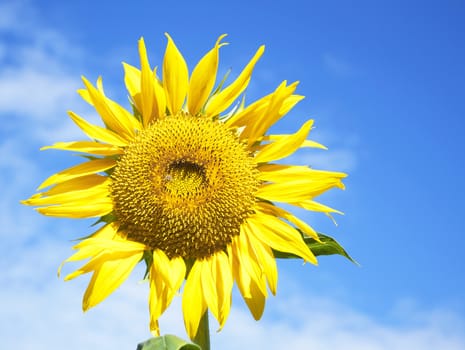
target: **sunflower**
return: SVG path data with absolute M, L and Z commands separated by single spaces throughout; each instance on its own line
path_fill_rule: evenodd
M 88 260 L 82 267 L 64 278 L 69 280 L 86 273 L 93 273 L 82 301 L 84 310 L 94 307 L 120 286 L 139 262 L 146 262 L 149 292 L 150 330 L 159 335 L 158 319 L 182 287 L 182 306 L 186 330 L 191 339 L 195 336 L 203 314 L 209 310 L 222 328 L 230 311 L 234 281 L 254 318 L 261 318 L 268 292 L 276 294 L 278 274 L 274 253 L 278 251 L 292 254 L 317 265 L 315 256 L 303 240 L 305 236 L 320 240 L 312 227 L 276 203 L 283 203 L 329 215 L 337 211 L 315 201 L 315 197 L 334 187 L 343 188 L 344 173 L 316 170 L 309 167 L 276 163 L 292 154 L 301 147 L 325 147 L 307 139 L 314 120 L 307 120 L 295 134 L 267 134 L 267 130 L 294 107 L 304 97 L 294 93 L 298 83 L 283 82 L 272 92 L 248 106 L 237 101 L 248 85 L 255 65 L 265 50 L 261 46 L 242 71 L 230 85 L 223 87 L 224 81 L 215 88 L 220 49 L 224 35 L 220 36 L 213 48 L 199 61 L 190 75 L 185 61 L 170 36 L 166 34 L 167 42 L 161 74 L 150 66 L 143 38 L 139 40 L 140 69 L 124 62 L 125 82 L 130 98 L 131 112 L 106 96 L 100 77 L 95 86 L 83 77 L 84 89 L 78 91 L 82 98 L 96 109 L 104 126 L 92 124 L 73 112 L 68 112 L 71 118 L 90 140 L 56 143 L 43 149 L 57 149 L 82 153 L 86 161 L 51 176 L 40 185 L 39 192 L 23 203 L 37 207 L 43 215 L 72 218 L 98 218 L 103 225 L 92 235 L 80 241 L 74 248 L 78 251 L 64 262 Z

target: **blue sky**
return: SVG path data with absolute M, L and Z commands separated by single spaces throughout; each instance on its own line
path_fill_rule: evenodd
M 94 81 L 101 74 L 108 94 L 125 105 L 126 101 L 121 60 L 137 65 L 137 40 L 144 35 L 152 65 L 161 65 L 166 40 L 163 33 L 169 31 L 191 68 L 223 32 L 230 44 L 222 49 L 220 71 L 237 74 L 261 43 L 267 47 L 255 70 L 247 95 L 248 102 L 272 91 L 282 80 L 301 81 L 297 91 L 307 97 L 273 131 L 294 132 L 305 119 L 314 118 L 316 127 L 311 136 L 328 147 L 329 151 L 301 151 L 291 160 L 321 168 L 348 172 L 346 192 L 336 190 L 323 196 L 322 201 L 346 213 L 337 217 L 338 227 L 322 215 L 309 215 L 305 218 L 320 231 L 336 237 L 361 264 L 359 268 L 338 257 L 322 257 L 318 268 L 295 261 L 281 262 L 278 295 L 268 300 L 263 320 L 256 324 L 237 295 L 230 318 L 222 332 L 212 334 L 216 350 L 240 347 L 279 349 L 283 346 L 320 349 L 465 349 L 465 304 L 463 202 L 465 194 L 465 85 L 464 4 L 460 1 L 292 1 L 280 2 L 239 0 L 232 2 L 182 1 L 158 3 L 153 1 L 75 1 L 5 1 L 0 4 L 0 177 L 1 260 L 0 293 L 0 337 L 6 349 L 23 342 L 25 349 L 54 349 L 73 338 L 69 349 L 133 348 L 148 336 L 147 286 L 139 283 L 143 270 L 137 271 L 123 287 L 98 307 L 82 315 L 80 305 L 86 279 L 65 283 L 56 277 L 56 267 L 71 253 L 72 239 L 91 233 L 90 222 L 46 218 L 17 203 L 30 195 L 45 177 L 76 162 L 75 157 L 55 151 L 39 152 L 39 146 L 82 137 L 65 115 L 69 109 L 95 119 L 95 114 L 76 94 L 82 74 Z M 164 332 L 184 335 L 178 300 L 160 323 Z

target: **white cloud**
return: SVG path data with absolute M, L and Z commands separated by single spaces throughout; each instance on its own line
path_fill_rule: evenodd
M 58 118 L 63 119 L 63 115 L 67 107 L 72 104 L 76 98 L 74 95 L 77 87 L 76 79 L 73 79 L 61 72 L 50 73 L 42 71 L 22 65 L 19 67 L 12 68 L 0 72 L 0 113 L 6 113 L 18 114 L 29 119 L 40 119 L 44 122 L 49 123 L 56 122 Z
M 0 33 L 4 34 L 7 39 L 2 41 L 0 48 L 0 115 L 2 116 L 3 130 L 13 131 L 4 136 L 8 138 L 23 138 L 29 141 L 36 140 L 41 143 L 53 141 L 57 141 L 57 135 L 78 136 L 78 129 L 74 128 L 73 133 L 65 110 L 84 105 L 75 91 L 81 86 L 79 75 L 76 71 L 70 73 L 70 67 L 78 63 L 81 56 L 80 50 L 72 45 L 59 33 L 39 23 L 37 17 L 32 8 L 27 2 L 8 2 L 0 6 Z
M 458 331 L 459 327 L 463 326 L 464 321 L 455 315 L 451 317 L 449 311 L 425 311 L 428 316 L 419 324 L 411 318 L 403 318 L 401 323 L 396 325 L 386 324 L 366 314 L 335 302 L 308 295 L 303 298 L 304 293 L 298 293 L 294 295 L 280 296 L 274 307 L 275 317 L 255 324 L 249 320 L 243 312 L 236 309 L 232 318 L 237 318 L 236 322 L 229 328 L 225 329 L 225 335 L 217 348 L 226 349 L 241 348 L 272 349 L 307 349 L 330 350 L 334 349 L 357 350 L 370 350 L 441 349 L 456 350 L 465 348 L 465 336 L 463 331 Z M 447 322 L 436 322 L 447 319 L 442 316 L 447 314 L 450 318 Z M 230 347 L 223 347 L 230 342 L 235 345 Z
M 19 201 L 25 198 L 27 189 L 33 190 L 37 184 L 33 183 L 38 175 L 38 169 L 35 163 L 26 157 L 22 152 L 21 143 L 13 139 L 5 139 L 0 145 L 0 181 L 2 184 L 2 194 L 0 197 L 0 222 L 2 223 L 0 227 L 0 236 L 4 242 L 1 249 L 10 246 L 21 243 L 23 239 L 27 239 L 33 231 L 34 221 L 31 217 L 31 212 L 25 208 L 21 208 Z
M 85 314 L 81 313 L 80 302 L 87 283 L 85 276 L 66 283 L 56 277 L 56 267 L 71 254 L 69 240 L 82 236 L 90 232 L 85 223 L 78 223 L 67 220 L 50 220 L 31 213 L 31 208 L 19 206 L 19 200 L 28 196 L 35 187 L 42 172 L 38 164 L 25 147 L 30 140 L 49 143 L 53 140 L 69 139 L 81 133 L 65 118 L 65 110 L 83 105 L 74 90 L 81 85 L 76 72 L 70 73 L 65 62 L 72 57 L 79 57 L 79 49 L 74 48 L 57 32 L 40 26 L 27 2 L 12 2 L 0 5 L 0 32 L 5 31 L 21 37 L 20 41 L 0 43 L 0 112 L 3 124 L 2 137 L 0 144 L 0 181 L 3 185 L 0 201 L 0 231 L 3 243 L 0 247 L 0 284 L 2 348 L 43 349 L 135 349 L 137 343 L 149 337 L 148 326 L 147 285 L 139 283 L 138 279 L 143 274 L 139 268 L 124 285 L 100 305 Z M 264 318 L 258 323 L 253 320 L 242 302 L 235 302 L 229 319 L 222 333 L 212 332 L 214 349 L 267 349 L 298 348 L 363 350 L 430 349 L 445 349 L 452 350 L 465 348 L 464 321 L 451 310 L 420 309 L 395 306 L 395 312 L 402 321 L 395 324 L 385 322 L 377 317 L 334 301 L 305 293 L 295 288 L 282 286 L 278 296 L 269 300 Z M 357 159 L 352 148 L 343 146 L 327 151 L 300 152 L 295 162 L 333 170 L 351 171 L 357 166 Z M 185 337 L 179 297 L 161 320 L 162 331 Z
M 11 269 L 0 277 L 0 281 L 3 287 L 0 291 L 0 298 L 3 302 L 0 318 L 0 326 L 3 331 L 2 347 L 43 350 L 65 347 L 69 350 L 80 349 L 134 349 L 137 343 L 151 337 L 148 331 L 147 284 L 138 282 L 144 270 L 138 269 L 124 285 L 100 305 L 84 314 L 80 308 L 80 303 L 87 281 L 85 276 L 66 283 L 56 278 L 56 267 L 70 252 L 65 243 L 50 239 L 44 239 L 24 249 L 22 256 L 9 263 Z M 269 299 L 263 319 L 258 322 L 254 321 L 243 303 L 234 300 L 231 314 L 222 332 L 216 333 L 217 321 L 212 321 L 212 335 L 213 349 L 292 349 L 398 350 L 413 349 L 432 350 L 440 349 L 457 350 L 465 348 L 464 320 L 450 310 L 419 309 L 394 305 L 395 315 L 394 321 L 387 322 L 338 302 L 316 296 L 288 286 L 281 285 L 277 296 Z M 185 338 L 179 296 L 161 320 L 162 333 L 176 334 Z
M 351 172 L 355 170 L 357 166 L 357 158 L 355 152 L 350 149 L 332 149 L 328 150 L 303 150 L 287 158 L 284 162 L 299 165 L 306 165 L 316 169 L 347 172 Z

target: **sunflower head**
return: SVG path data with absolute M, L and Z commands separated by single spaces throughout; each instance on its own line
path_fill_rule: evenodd
M 253 156 L 237 135 L 221 123 L 213 122 L 210 118 L 198 117 L 182 113 L 155 121 L 137 135 L 117 163 L 111 179 L 110 195 L 113 201 L 116 218 L 127 233 L 128 238 L 145 244 L 152 249 L 157 248 L 163 251 L 170 258 L 179 256 L 185 259 L 196 259 L 205 258 L 217 252 L 225 249 L 240 232 L 240 226 L 252 212 L 255 202 L 255 193 L 259 185 L 258 174 Z
M 293 134 L 268 134 L 268 129 L 291 110 L 304 97 L 294 94 L 297 84 L 284 81 L 272 92 L 251 104 L 235 104 L 248 85 L 255 65 L 265 49 L 261 46 L 235 80 L 225 87 L 215 87 L 220 50 L 224 36 L 220 36 L 213 48 L 200 60 L 190 74 L 184 59 L 169 35 L 161 70 L 150 66 L 143 38 L 139 42 L 140 68 L 124 63 L 125 81 L 132 108 L 127 109 L 106 96 L 100 77 L 95 86 L 84 78 L 85 89 L 78 90 L 84 100 L 93 106 L 102 119 L 102 126 L 92 124 L 73 112 L 69 112 L 71 118 L 89 139 L 78 141 L 57 143 L 47 148 L 79 152 L 86 156 L 86 161 L 51 176 L 39 188 L 40 192 L 23 202 L 45 215 L 74 218 L 100 218 L 105 224 L 89 237 L 82 240 L 75 246 L 76 252 L 66 262 L 90 259 L 87 263 L 64 279 L 71 279 L 85 273 L 93 273 L 82 305 L 85 310 L 101 302 L 121 284 L 140 261 L 146 261 L 150 288 L 149 305 L 151 330 L 158 334 L 158 318 L 167 308 L 178 291 L 183 288 L 183 311 L 187 333 L 193 339 L 202 316 L 209 309 L 222 327 L 230 311 L 232 286 L 236 283 L 253 316 L 257 319 L 261 317 L 268 292 L 276 293 L 277 279 L 276 254 L 289 254 L 315 264 L 316 259 L 306 241 L 321 241 L 315 230 L 305 222 L 281 207 L 282 203 L 330 215 L 338 211 L 315 201 L 317 196 L 334 187 L 343 188 L 344 173 L 320 170 L 278 162 L 303 147 L 325 148 L 307 138 L 313 124 L 312 119 L 306 122 Z

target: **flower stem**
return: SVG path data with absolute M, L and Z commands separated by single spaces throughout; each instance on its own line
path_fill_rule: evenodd
M 202 350 L 210 350 L 210 340 L 209 327 L 208 312 L 208 308 L 203 315 L 200 321 L 197 333 L 194 338 L 193 341 L 200 346 Z

